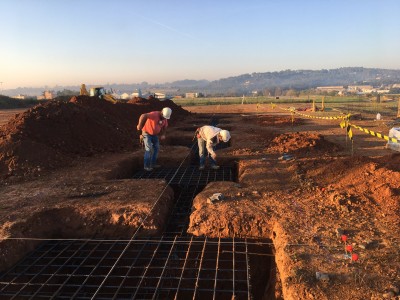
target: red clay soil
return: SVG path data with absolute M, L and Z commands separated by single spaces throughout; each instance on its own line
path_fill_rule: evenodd
M 0 199 L 0 238 L 10 237 L 29 240 L 4 240 L 0 242 L 0 270 L 8 268 L 41 241 L 28 238 L 79 238 L 84 237 L 129 238 L 143 225 L 136 235 L 161 235 L 172 206 L 173 193 L 163 180 L 141 181 L 128 180 L 135 170 L 143 168 L 143 149 L 139 147 L 137 125 L 140 114 L 152 111 L 159 111 L 164 107 L 170 107 L 174 118 L 169 122 L 171 126 L 191 114 L 170 101 L 148 101 L 139 105 L 132 103 L 118 103 L 114 104 L 92 97 L 80 96 L 72 98 L 69 102 L 51 102 L 37 106 L 13 117 L 1 128 L 0 153 L 1 173 L 2 177 Z M 188 156 L 188 148 L 181 146 L 169 146 L 162 143 L 159 155 L 159 162 L 165 165 L 177 165 Z M 169 158 L 170 152 L 174 152 L 174 159 Z
M 276 267 L 275 299 L 399 299 L 400 275 L 400 154 L 385 148 L 385 141 L 354 130 L 354 143 L 349 143 L 337 121 L 313 119 L 297 116 L 294 121 L 288 113 L 254 105 L 238 105 L 215 107 L 187 107 L 193 115 L 170 102 L 147 102 L 137 99 L 127 104 L 113 104 L 79 97 L 71 103 L 52 103 L 31 109 L 10 121 L 3 129 L 0 143 L 2 174 L 6 175 L 0 192 L 0 236 L 6 238 L 14 237 L 71 238 L 78 232 L 86 236 L 112 236 L 120 228 L 123 235 L 132 234 L 138 227 L 138 222 L 149 216 L 145 234 L 157 234 L 162 231 L 171 203 L 171 191 L 162 180 L 150 180 L 146 182 L 127 179 L 136 170 L 142 168 L 143 152 L 136 144 L 137 134 L 135 128 L 139 114 L 167 106 L 174 109 L 166 143 L 161 145 L 160 162 L 164 165 L 178 166 L 182 162 L 190 164 L 190 150 L 183 145 L 190 144 L 195 127 L 209 123 L 211 115 L 219 119 L 218 127 L 230 129 L 232 137 L 229 147 L 217 151 L 219 164 L 237 166 L 237 182 L 214 182 L 209 184 L 195 197 L 188 233 L 213 237 L 258 237 L 269 239 L 273 244 Z M 6 239 L 1 242 L 0 270 L 5 269 L 35 246 L 33 242 Z M 384 123 L 357 120 L 357 125 L 388 134 Z M 351 245 L 358 258 L 355 262 L 346 255 L 345 245 L 341 238 L 343 234 L 347 236 L 346 246 Z M 216 192 L 224 194 L 224 199 L 211 204 L 207 199 Z M 162 201 L 156 201 L 164 189 L 166 193 Z M 50 230 L 55 222 L 61 223 Z
M 209 184 L 195 199 L 188 232 L 194 235 L 244 237 L 251 236 L 269 238 L 273 241 L 278 278 L 275 295 L 277 299 L 399 299 L 400 273 L 399 247 L 400 235 L 400 195 L 399 154 L 385 148 L 386 140 L 374 141 L 363 132 L 354 132 L 353 149 L 338 124 L 328 121 L 305 119 L 293 123 L 290 117 L 270 110 L 268 115 L 255 114 L 232 118 L 230 123 L 226 118 L 221 120 L 221 127 L 229 125 L 233 126 L 231 147 L 220 151 L 220 155 L 227 159 L 234 157 L 238 159 L 238 183 L 218 182 Z M 388 130 L 383 124 L 364 122 L 357 125 L 387 134 Z M 343 233 L 348 237 L 346 244 L 352 246 L 352 253 L 359 255 L 356 262 L 346 256 L 345 243 L 340 239 Z M 223 193 L 224 199 L 212 204 L 207 199 L 215 193 Z M 243 113 L 243 106 L 237 112 Z
M 102 238 L 113 239 L 120 238 L 129 239 L 134 235 L 139 237 L 143 236 L 160 235 L 163 230 L 174 200 L 172 189 L 162 180 L 144 180 L 140 182 L 129 180 L 105 180 L 89 181 L 83 178 L 77 179 L 46 178 L 47 185 L 45 186 L 30 182 L 25 182 L 17 186 L 9 186 L 2 189 L 2 195 L 0 199 L 1 210 L 0 214 L 2 222 L 0 229 L 0 237 L 7 237 L 19 238 L 2 241 L 0 245 L 0 270 L 10 267 L 28 252 L 33 250 L 41 241 L 29 238 L 48 238 L 67 239 Z M 150 184 L 153 188 L 147 189 Z
M 97 153 L 130 151 L 139 147 L 137 140 L 139 134 L 136 128 L 138 118 L 143 113 L 158 110 L 168 106 L 173 110 L 173 118 L 170 123 L 171 127 L 178 120 L 190 114 L 171 101 L 147 100 L 139 105 L 133 103 L 119 103 L 113 104 L 95 97 L 80 96 L 72 98 L 69 102 L 54 101 L 39 105 L 23 113 L 19 114 L 2 127 L 0 133 L 0 177 L 39 176 L 44 170 L 53 169 L 68 165 L 78 156 L 91 156 Z

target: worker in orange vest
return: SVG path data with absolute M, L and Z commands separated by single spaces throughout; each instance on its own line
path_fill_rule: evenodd
M 156 164 L 158 155 L 159 147 L 159 135 L 161 140 L 165 139 L 166 130 L 168 126 L 168 120 L 170 119 L 172 111 L 169 107 L 165 107 L 160 111 L 155 111 L 148 113 L 142 114 L 139 119 L 137 126 L 137 130 L 141 130 L 142 132 L 143 142 L 145 147 L 144 160 L 144 170 L 151 171 L 155 168 L 160 166 Z

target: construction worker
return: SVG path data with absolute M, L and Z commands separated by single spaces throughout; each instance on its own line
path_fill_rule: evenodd
M 211 168 L 215 170 L 219 168 L 216 161 L 217 156 L 213 148 L 220 142 L 228 142 L 231 137 L 229 131 L 216 127 L 207 125 L 197 129 L 196 134 L 198 142 L 199 153 L 200 161 L 200 165 L 199 170 L 204 170 L 205 166 L 206 158 L 206 148 L 208 152 Z
M 160 135 L 160 139 L 163 140 L 165 139 L 166 130 L 168 126 L 168 120 L 170 119 L 172 111 L 169 107 L 165 107 L 160 111 L 155 111 L 147 113 L 141 115 L 138 122 L 137 129 L 142 131 L 143 140 L 145 148 L 144 159 L 144 169 L 147 171 L 151 171 L 155 168 L 160 167 L 160 166 L 156 164 L 158 155 L 159 147 L 159 140 L 158 135 Z

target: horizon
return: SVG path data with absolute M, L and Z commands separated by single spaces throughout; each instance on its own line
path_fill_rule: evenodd
M 337 69 L 347 65 L 360 65 L 364 68 L 400 70 L 400 41 L 395 37 L 400 26 L 400 21 L 396 14 L 400 7 L 400 2 L 393 0 L 382 2 L 369 0 L 358 3 L 349 3 L 343 0 L 326 3 L 310 0 L 302 3 L 288 0 L 280 1 L 220 2 L 182 3 L 175 1 L 131 2 L 120 0 L 111 2 L 90 0 L 77 4 L 70 2 L 54 1 L 4 0 L 1 6 L 5 13 L 0 23 L 5 29 L 2 33 L 2 46 L 0 50 L 0 90 L 65 86 L 77 86 L 93 82 L 119 84 L 134 84 L 145 82 L 156 84 L 185 80 L 203 80 L 212 81 L 245 74 L 303 70 Z
M 199 79 L 200 80 L 190 79 L 180 79 L 170 82 L 158 82 L 152 83 L 146 82 L 150 85 L 157 85 L 159 84 L 162 85 L 182 81 L 200 81 L 205 80 L 210 82 L 215 81 L 221 80 L 227 78 L 236 77 L 244 75 L 249 75 L 255 73 L 277 73 L 285 71 L 294 71 L 292 72 L 301 71 L 312 71 L 331 70 L 335 70 L 343 68 L 357 68 L 372 69 L 374 68 L 356 67 L 339 67 L 341 68 L 329 69 L 320 69 L 316 70 L 306 69 L 299 69 L 293 70 L 289 69 L 270 72 L 271 71 L 261 72 L 255 72 L 233 75 L 223 78 L 219 78 L 215 80 Z M 63 85 L 57 84 L 53 86 L 46 85 L 40 86 L 26 86 L 24 87 L 20 86 L 15 88 L 9 89 L 1 89 L 0 87 L 0 92 L 9 92 L 13 90 L 22 89 L 36 89 L 53 90 L 57 88 L 74 87 L 80 88 L 81 84 L 71 85 Z M 144 82 L 138 83 L 140 82 L 124 83 L 107 83 L 85 83 L 86 87 L 91 86 L 91 87 L 96 86 L 103 86 L 124 85 L 140 85 Z M 387 70 L 400 71 L 400 69 L 391 69 L 375 68 L 378 69 Z

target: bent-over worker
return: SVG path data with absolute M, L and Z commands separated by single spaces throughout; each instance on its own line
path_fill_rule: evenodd
M 160 166 L 156 164 L 158 155 L 159 147 L 159 140 L 158 135 L 160 135 L 160 139 L 163 140 L 165 139 L 166 130 L 168 126 L 168 120 L 170 118 L 172 111 L 169 107 L 165 107 L 160 111 L 154 111 L 147 113 L 141 115 L 138 122 L 137 129 L 142 131 L 143 140 L 145 148 L 144 159 L 144 169 L 147 171 L 151 171 L 155 168 Z
M 231 137 L 229 131 L 213 126 L 206 125 L 201 127 L 196 131 L 196 135 L 198 140 L 198 144 L 200 161 L 200 165 L 199 170 L 204 170 L 205 166 L 206 158 L 206 149 L 208 150 L 210 163 L 212 169 L 219 169 L 219 167 L 216 160 L 217 156 L 214 150 L 214 148 L 220 141 L 224 142 L 228 142 Z

